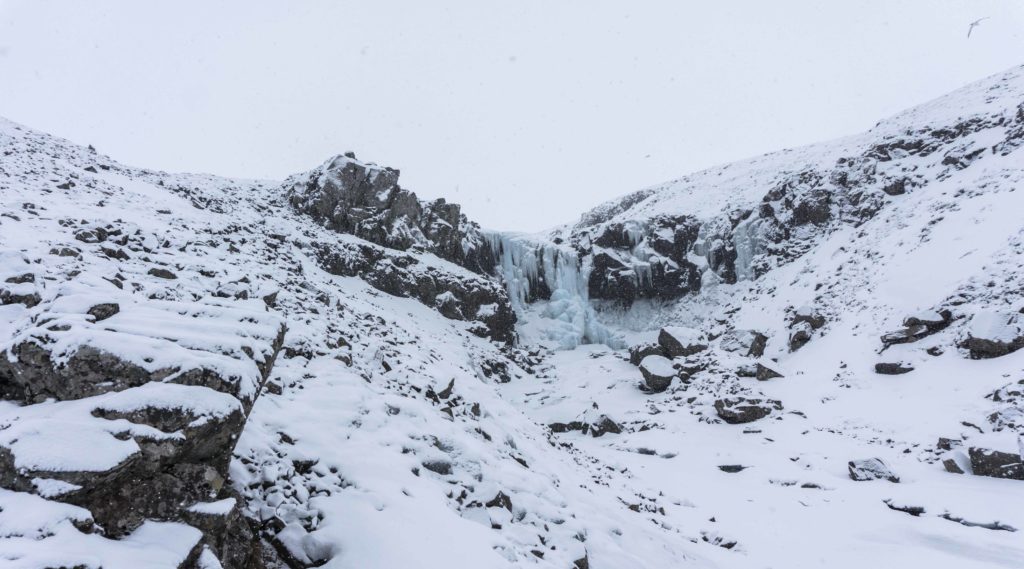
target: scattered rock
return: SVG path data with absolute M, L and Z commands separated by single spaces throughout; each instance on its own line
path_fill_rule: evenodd
M 173 280 L 178 279 L 177 275 L 169 270 L 161 268 L 152 268 L 147 271 L 149 275 L 164 279 Z
M 774 362 L 766 361 L 760 361 L 756 363 L 756 369 L 755 376 L 758 381 L 766 381 L 775 378 L 780 378 L 785 377 L 778 369 Z
M 94 317 L 94 322 L 98 322 L 104 320 L 113 316 L 120 311 L 120 306 L 116 303 L 103 303 L 92 306 L 86 313 Z
M 879 374 L 888 375 L 899 375 L 911 372 L 915 369 L 911 365 L 901 362 L 886 362 L 884 363 L 877 363 L 875 366 L 875 372 Z
M 850 478 L 855 481 L 887 480 L 894 483 L 898 483 L 900 479 L 882 459 L 876 458 L 853 460 L 848 463 L 848 469 Z
M 719 465 L 718 467 L 722 472 L 729 473 L 737 473 L 742 471 L 749 467 L 742 465 Z
M 780 402 L 775 400 L 749 399 L 738 397 L 715 400 L 714 407 L 718 416 L 727 423 L 732 424 L 748 423 L 769 416 L 773 410 L 780 411 L 784 408 Z
M 789 336 L 788 345 L 791 352 L 799 349 L 812 339 L 813 328 L 809 322 L 801 321 L 792 325 Z

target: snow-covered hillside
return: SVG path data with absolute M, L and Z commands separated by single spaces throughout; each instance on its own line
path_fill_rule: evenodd
M 714 168 L 604 204 L 574 223 L 539 236 L 485 232 L 444 199 L 426 203 L 398 185 L 398 171 L 342 155 L 282 182 L 164 173 L 125 166 L 92 150 L 0 119 L 0 566 L 21 568 L 256 567 L 541 567 L 583 569 L 670 567 L 1024 567 L 1024 463 L 1024 152 L 1024 68 L 1016 68 L 884 121 L 865 134 Z

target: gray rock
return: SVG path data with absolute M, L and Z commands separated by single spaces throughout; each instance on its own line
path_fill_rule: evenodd
M 972 471 L 976 475 L 1017 480 L 1024 480 L 1024 463 L 1020 454 L 1016 452 L 1004 452 L 981 448 L 971 447 L 968 452 Z
M 758 358 L 763 355 L 768 339 L 764 334 L 754 330 L 729 330 L 722 335 L 719 346 L 723 351 L 738 353 L 745 356 Z
M 813 327 L 809 322 L 803 321 L 792 324 L 788 340 L 788 345 L 791 352 L 799 349 L 812 339 Z
M 771 362 L 757 362 L 755 376 L 760 381 L 766 381 L 770 379 L 785 377 L 784 375 L 775 368 Z
M 86 313 L 94 317 L 94 322 L 98 322 L 116 315 L 120 310 L 120 306 L 116 303 L 103 303 L 92 306 Z
M 752 422 L 770 415 L 773 411 L 781 411 L 783 407 L 780 401 L 768 399 L 749 399 L 741 397 L 715 400 L 714 407 L 718 416 L 728 424 L 740 424 Z
M 879 374 L 888 375 L 899 375 L 911 372 L 915 369 L 911 365 L 901 362 L 882 362 L 875 365 L 875 372 Z
M 882 459 L 876 458 L 852 460 L 848 464 L 848 469 L 850 478 L 855 481 L 886 480 L 895 483 L 899 483 L 900 479 Z
M 658 338 L 658 343 L 664 350 L 668 356 L 673 358 L 689 356 L 704 350 L 709 346 L 706 337 L 695 329 L 683 327 L 665 327 L 660 330 Z
M 639 367 L 647 388 L 654 392 L 661 392 L 668 388 L 674 378 L 678 377 L 678 372 L 673 368 L 671 360 L 659 355 L 649 355 L 641 362 Z
M 646 343 L 633 346 L 629 349 L 629 362 L 634 365 L 638 366 L 643 359 L 650 355 L 668 356 L 667 354 L 660 344 L 654 343 Z

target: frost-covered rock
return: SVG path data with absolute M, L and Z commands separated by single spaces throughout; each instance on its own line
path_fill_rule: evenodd
M 714 407 L 718 416 L 728 424 L 740 424 L 752 422 L 768 416 L 774 411 L 781 411 L 783 407 L 781 402 L 769 399 L 737 397 L 738 398 L 729 398 L 719 399 L 714 402 Z
M 665 356 L 667 355 L 663 347 L 657 343 L 646 343 L 633 346 L 629 349 L 629 362 L 634 365 L 640 365 L 641 361 L 648 356 L 653 355 Z
M 975 312 L 968 324 L 960 345 L 969 350 L 971 358 L 976 359 L 991 358 L 1005 355 L 1024 347 L 1024 318 L 1018 313 L 989 310 Z
M 848 463 L 848 470 L 850 478 L 855 481 L 887 480 L 891 482 L 897 483 L 901 480 L 882 459 L 876 458 L 863 459 L 853 460 Z
M 290 177 L 283 184 L 291 204 L 296 210 L 311 216 L 333 230 L 351 234 L 387 247 L 404 251 L 416 246 L 478 273 L 489 272 L 492 267 L 490 254 L 476 224 L 469 222 L 461 212 L 460 206 L 441 199 L 428 202 L 419 200 L 416 195 L 398 186 L 399 170 L 356 160 L 353 155 L 338 155 L 309 172 Z
M 708 348 L 708 341 L 705 335 L 699 331 L 692 328 L 677 326 L 661 328 L 658 338 L 658 343 L 670 358 L 690 356 Z
M 674 378 L 679 375 L 668 358 L 658 355 L 648 355 L 640 363 L 639 368 L 642 374 L 646 385 L 651 391 L 656 392 L 664 391 L 671 383 Z
M 723 334 L 720 340 L 719 347 L 725 351 L 738 353 L 745 356 L 756 358 L 760 358 L 764 353 L 768 338 L 763 334 L 754 330 L 738 330 L 734 329 L 728 331 Z

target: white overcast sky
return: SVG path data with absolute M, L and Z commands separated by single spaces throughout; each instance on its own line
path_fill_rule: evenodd
M 1024 0 L 731 1 L 597 2 L 592 1 L 340 2 L 183 2 L 0 0 L 0 116 L 98 148 L 125 163 L 171 171 L 198 171 L 238 177 L 278 179 L 315 166 L 331 155 L 352 150 L 361 158 L 402 169 L 402 185 L 425 197 L 447 197 L 488 228 L 535 231 L 570 220 L 601 201 L 711 165 L 865 130 L 885 116 L 1024 61 Z M 967 39 L 969 21 L 989 16 Z

